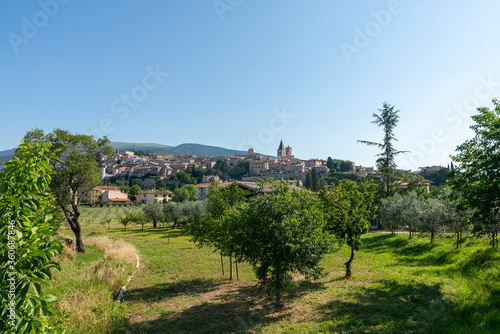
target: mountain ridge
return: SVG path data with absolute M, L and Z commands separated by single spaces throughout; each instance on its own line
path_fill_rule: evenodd
M 187 153 L 185 154 L 200 156 L 209 156 L 207 157 L 220 156 L 229 157 L 234 154 L 239 155 L 248 155 L 247 151 L 233 149 L 229 149 L 221 147 L 194 143 L 185 143 L 175 146 L 153 143 L 114 142 L 110 142 L 110 145 L 116 150 L 152 150 L 165 152 L 165 154 L 172 154 L 177 155 Z M 11 160 L 15 152 L 15 148 L 12 149 L 0 151 L 0 162 Z

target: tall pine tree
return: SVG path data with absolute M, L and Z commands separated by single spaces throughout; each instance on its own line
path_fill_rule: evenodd
M 377 168 L 382 175 L 385 191 L 385 197 L 389 197 L 391 194 L 391 188 L 395 179 L 395 171 L 396 167 L 395 160 L 395 156 L 402 153 L 406 153 L 408 151 L 399 151 L 395 149 L 394 142 L 397 141 L 394 134 L 394 130 L 399 120 L 399 115 L 398 117 L 399 110 L 394 110 L 394 106 L 389 105 L 387 102 L 383 102 L 383 109 L 378 109 L 381 115 L 373 114 L 374 121 L 371 122 L 383 128 L 384 135 L 382 143 L 358 140 L 358 143 L 366 144 L 369 146 L 375 146 L 381 149 L 383 152 L 377 155 L 379 157 L 376 162 Z

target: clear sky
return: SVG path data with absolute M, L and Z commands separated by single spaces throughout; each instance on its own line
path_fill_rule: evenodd
M 412 151 L 396 160 L 400 167 L 413 169 L 434 164 L 446 166 L 456 146 L 473 136 L 470 117 L 478 106 L 492 106 L 491 99 L 500 96 L 499 2 L 492 0 L 392 1 L 288 0 L 152 1 L 110 0 L 46 0 L 34 1 L 2 0 L 0 4 L 0 150 L 16 147 L 27 130 L 38 127 L 48 132 L 57 127 L 80 133 L 107 135 L 111 141 L 150 142 L 171 145 L 198 143 L 236 149 L 254 148 L 258 152 L 275 155 L 280 139 L 292 147 L 295 156 L 303 159 L 328 157 L 351 160 L 358 164 L 373 167 L 378 149 L 357 144 L 357 140 L 381 141 L 383 131 L 370 121 L 385 100 L 401 112 L 396 132 L 398 149 Z

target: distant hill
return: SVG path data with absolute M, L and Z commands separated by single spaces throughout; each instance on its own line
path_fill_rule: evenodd
M 117 150 L 135 149 L 139 150 L 152 149 L 163 149 L 167 150 L 172 147 L 172 146 L 153 143 L 137 143 L 117 142 L 111 142 L 110 145 Z
M 7 156 L 13 156 L 15 152 L 15 148 L 11 149 L 2 151 L 0 151 L 0 157 Z
M 153 143 L 137 143 L 115 142 L 111 142 L 111 146 L 117 150 L 139 150 L 169 154 L 178 155 L 186 153 L 190 155 L 203 156 L 220 156 L 229 157 L 234 154 L 241 155 L 247 155 L 247 151 L 236 150 L 213 146 L 191 143 L 182 144 L 174 147 L 172 146 Z
M 238 150 L 228 149 L 220 147 L 204 145 L 192 143 L 185 143 L 187 144 L 182 144 L 175 147 L 170 148 L 169 150 L 175 153 L 182 154 L 186 153 L 191 155 L 212 157 L 213 156 L 220 156 L 229 157 L 234 154 L 237 155 L 246 155 L 249 153 L 246 151 L 242 151 Z
M 154 153 L 159 153 L 167 155 L 181 155 L 185 153 L 190 155 L 214 157 L 215 156 L 220 156 L 229 157 L 234 154 L 239 155 L 248 155 L 247 151 L 236 150 L 213 146 L 191 143 L 187 143 L 176 146 L 172 146 L 153 143 L 138 143 L 116 142 L 111 142 L 110 145 L 117 150 L 139 150 Z M 1 163 L 12 159 L 15 151 L 15 149 L 0 151 L 0 172 L 5 166 Z
M 13 157 L 15 152 L 15 148 L 13 149 L 0 151 L 0 171 L 4 171 L 3 170 L 6 166 L 2 163 L 11 160 Z

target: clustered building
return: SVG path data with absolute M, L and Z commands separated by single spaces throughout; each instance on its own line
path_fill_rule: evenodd
M 277 177 L 285 179 L 293 179 L 304 182 L 307 174 L 314 167 L 320 176 L 326 176 L 329 172 L 326 160 L 318 159 L 301 160 L 292 155 L 292 150 L 290 146 L 285 147 L 281 139 L 277 152 L 277 157 L 265 156 L 255 153 L 251 147 L 246 155 L 232 155 L 228 158 L 223 156 L 207 157 L 202 157 L 186 154 L 177 156 L 156 154 L 149 156 L 137 156 L 131 151 L 118 151 L 113 157 L 103 157 L 100 179 L 105 184 L 112 177 L 125 182 L 130 177 L 142 178 L 147 175 L 166 178 L 181 171 L 214 167 L 219 160 L 226 160 L 230 166 L 236 165 L 240 162 L 249 161 L 249 174 L 243 177 L 243 181 L 251 182 L 270 177 Z M 373 172 L 373 167 L 368 168 L 353 165 L 353 173 L 365 176 Z M 214 181 L 222 181 L 217 176 L 207 175 L 203 177 L 203 183 L 210 183 Z
M 155 179 L 146 177 L 158 177 L 165 179 L 182 171 L 197 169 L 205 169 L 214 167 L 219 160 L 227 161 L 229 166 L 234 166 L 241 162 L 249 162 L 249 174 L 242 177 L 242 183 L 250 184 L 271 177 L 289 180 L 295 180 L 296 186 L 301 186 L 305 180 L 307 174 L 315 168 L 320 177 L 326 176 L 329 172 L 326 160 L 316 159 L 302 160 L 294 157 L 290 146 L 285 147 L 281 139 L 276 157 L 266 156 L 254 153 L 254 149 L 250 148 L 247 155 L 232 155 L 228 158 L 223 156 L 207 157 L 184 154 L 179 156 L 155 154 L 148 156 L 137 156 L 130 150 L 119 151 L 113 156 L 102 158 L 102 166 L 100 176 L 101 181 L 104 185 L 112 179 L 125 182 L 131 177 L 135 178 L 145 186 L 150 187 L 155 184 Z M 100 196 L 110 203 L 126 202 L 127 197 L 120 193 L 116 187 L 109 187 L 102 186 L 95 190 L 93 196 Z M 148 203 L 152 201 L 170 200 L 172 193 L 168 191 L 150 190 L 139 193 L 138 202 Z M 201 184 L 196 185 L 200 199 L 204 198 L 208 193 L 210 183 L 216 181 L 220 183 L 224 181 L 215 175 L 204 175 Z M 367 168 L 353 165 L 353 170 L 350 172 L 365 176 L 369 173 L 373 173 L 373 168 Z

